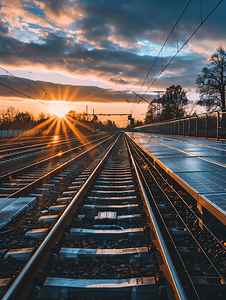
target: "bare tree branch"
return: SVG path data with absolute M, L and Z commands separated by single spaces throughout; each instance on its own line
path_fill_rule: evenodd
M 196 83 L 198 87 L 198 91 L 200 94 L 200 99 L 198 102 L 199 105 L 207 106 L 209 110 L 219 108 L 225 109 L 225 97 L 226 75 L 226 53 L 222 47 L 218 47 L 216 54 L 215 52 L 209 59 L 210 63 L 208 64 L 209 68 L 203 68 L 201 74 L 197 78 Z

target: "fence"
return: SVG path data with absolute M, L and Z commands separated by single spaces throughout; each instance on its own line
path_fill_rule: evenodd
M 38 135 L 42 132 L 39 130 L 0 130 L 0 137 L 3 138 L 8 138 L 22 136 L 20 137 L 25 137 Z
M 152 133 L 168 135 L 176 135 L 194 137 L 218 139 L 226 139 L 226 110 L 222 111 L 218 111 L 204 114 L 200 115 L 195 115 L 178 119 L 174 119 L 172 120 L 154 123 L 134 128 L 134 131 L 136 131 Z

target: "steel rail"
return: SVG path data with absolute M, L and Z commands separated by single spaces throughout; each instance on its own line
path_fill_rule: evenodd
M 70 203 L 61 216 L 57 222 L 53 227 L 47 236 L 40 245 L 31 258 L 17 277 L 11 286 L 6 293 L 2 298 L 2 300 L 23 300 L 27 298 L 34 284 L 33 281 L 37 275 L 39 271 L 43 270 L 48 260 L 52 253 L 52 250 L 55 244 L 59 241 L 63 234 L 65 226 L 69 224 L 72 219 L 75 212 L 84 195 L 88 190 L 90 186 L 99 173 L 108 156 L 111 152 L 114 146 L 118 140 L 120 136 L 120 134 L 110 146 L 97 166 L 82 186 L 78 192 L 73 198 Z
M 153 179 L 158 187 L 164 195 L 182 223 L 193 239 L 197 245 L 198 247 L 209 262 L 219 277 L 222 283 L 222 284 L 226 284 L 224 277 L 215 265 L 212 259 L 211 260 L 207 253 L 209 248 L 205 250 L 196 237 L 193 233 L 192 231 L 186 223 L 183 217 L 164 190 L 151 172 L 152 171 L 148 170 Z M 173 245 L 174 249 L 177 253 L 183 265 L 189 279 L 198 298 L 199 300 L 200 298 L 192 280 L 188 270 L 185 264 L 184 263 L 182 258 L 172 237 L 162 216 L 160 216 Z M 168 186 L 180 199 L 193 216 L 198 220 L 196 221 L 201 221 L 201 220 L 195 213 L 192 209 L 181 196 L 169 183 L 163 176 L 159 171 L 158 169 L 154 169 L 157 173 Z M 202 224 L 203 228 L 205 228 L 215 241 L 221 245 L 223 252 L 224 250 L 225 252 L 226 248 L 224 245 L 210 229 L 203 223 Z M 148 166 L 145 162 L 145 160 L 147 160 L 149 165 L 151 165 L 150 161 L 145 156 L 142 152 L 140 148 L 134 143 L 133 144 L 135 145 L 134 150 L 136 147 L 136 152 L 143 160 L 146 166 Z M 155 204 L 156 208 L 160 214 L 159 210 L 156 203 Z
M 20 196 L 29 190 L 29 189 L 34 188 L 34 186 L 39 184 L 43 181 L 54 175 L 59 172 L 69 164 L 75 160 L 79 159 L 80 158 L 84 155 L 93 150 L 110 139 L 114 137 L 112 136 L 109 137 L 102 141 L 90 148 L 73 158 L 66 162 L 62 164 L 62 165 L 51 171 L 39 178 L 30 183 L 24 187 L 6 197 L 5 198 L 5 199 L 12 198 Z
M 188 278 L 193 289 L 197 297 L 198 298 L 195 298 L 200 300 L 200 298 L 193 282 L 186 266 L 179 251 L 178 250 L 174 240 L 166 223 L 160 211 L 151 191 L 149 187 L 146 179 L 142 172 L 143 180 L 149 193 L 153 200 L 153 204 L 155 207 L 163 225 L 166 232 L 172 244 L 172 246 L 180 261 Z M 155 177 L 151 172 L 148 166 L 152 165 L 144 154 L 143 154 L 141 149 L 131 140 L 130 139 L 131 145 L 132 145 L 135 152 L 138 156 L 143 162 L 144 164 L 144 168 L 148 168 L 145 170 L 148 172 L 158 188 L 159 188 L 166 198 L 184 225 L 187 229 L 189 233 L 193 236 L 189 229 L 187 227 L 183 219 L 178 213 L 167 194 L 165 192 L 160 185 L 158 181 Z M 160 177 L 166 182 L 171 191 L 173 190 L 169 183 L 166 181 L 164 179 L 161 175 L 157 169 L 155 169 L 155 170 Z M 179 196 L 182 201 L 184 202 L 184 200 Z M 148 163 L 145 163 L 147 159 Z M 178 194 L 179 195 L 177 192 L 176 195 Z
M 198 222 L 202 221 L 201 219 L 189 205 L 179 193 L 175 189 L 164 177 L 158 169 L 159 168 L 155 168 L 155 170 L 160 177 L 161 177 L 165 184 L 167 184 L 170 189 L 176 194 L 186 207 L 197 220 Z M 145 156 L 141 148 L 139 148 L 137 144 L 134 143 L 134 141 L 132 141 L 137 151 L 142 158 L 146 165 L 150 165 L 153 166 L 153 165 L 149 159 L 150 156 Z M 225 246 L 219 238 L 203 223 L 202 224 L 203 228 L 205 228 L 213 237 L 222 247 L 226 252 L 226 244 Z M 168 200 L 170 204 L 171 204 L 173 208 L 174 206 L 165 192 L 161 187 L 159 183 L 155 178 L 153 174 L 149 171 L 149 172 L 153 179 L 164 194 Z M 184 221 L 182 217 L 181 220 L 184 224 Z
M 45 146 L 46 146 L 46 148 L 50 149 L 51 147 L 69 144 L 72 142 L 78 141 L 89 138 L 89 137 L 93 137 L 93 135 L 88 135 L 80 138 L 76 137 L 69 139 L 62 139 L 58 141 L 53 141 L 42 143 L 41 143 L 34 145 L 22 146 L 14 148 L 9 148 L 1 150 L 0 151 L 0 155 L 2 155 L 2 158 L 4 158 L 14 154 L 20 154 L 20 152 L 7 154 L 3 154 L 1 153 L 5 153 L 20 150 L 27 149 L 27 151 L 21 152 L 21 154 L 30 151 L 34 151 Z M 33 149 L 28 149 L 31 148 Z
M 176 299 L 181 300 L 187 300 L 187 297 L 185 293 L 177 273 L 173 263 L 166 245 L 162 235 L 156 219 L 148 198 L 141 178 L 139 173 L 141 172 L 141 171 L 138 165 L 135 161 L 132 154 L 128 141 L 126 140 L 128 150 L 132 163 L 135 172 L 138 180 L 139 184 L 145 203 L 150 220 L 158 243 L 160 253 L 162 254 L 162 259 L 163 257 L 164 264 L 167 270 L 167 276 L 164 277 L 170 278 L 170 282 L 173 288 L 173 289 Z
M 219 221 L 225 225 L 226 225 L 226 215 L 224 210 L 212 202 L 211 201 L 207 201 L 204 197 L 193 189 L 184 181 L 178 176 L 168 168 L 157 158 L 152 154 L 150 153 L 136 141 L 132 138 L 126 134 L 133 142 L 134 144 L 138 145 L 139 149 L 140 147 L 144 153 L 145 153 L 153 160 L 154 164 L 156 164 L 161 168 L 167 173 L 178 183 L 195 199 L 196 199 L 197 203 L 201 204 L 204 208 L 216 217 Z
M 53 140 L 54 135 L 50 135 L 52 136 L 32 136 L 32 140 L 31 142 L 31 137 L 24 138 L 20 137 L 19 136 L 12 139 L 6 139 L 2 138 L 1 140 L 2 144 L 0 145 L 0 149 L 3 149 L 4 151 L 4 148 L 9 149 L 14 147 L 23 145 L 24 146 L 28 146 L 38 142 L 45 142 L 47 143 L 52 141 L 50 140 Z M 58 136 L 60 141 L 64 139 L 60 136 L 62 135 L 56 135 Z M 65 136 L 66 135 L 62 136 L 65 137 Z M 68 136 L 71 137 L 71 135 Z
M 51 159 L 59 158 L 59 154 L 57 154 L 50 157 L 48 157 L 42 160 L 31 164 L 14 171 L 8 173 L 0 176 L 0 183 L 6 181 L 7 179 L 20 174 L 31 169 L 31 168 L 36 167 L 40 165 L 45 164 L 49 161 L 53 160 Z M 103 139 L 106 137 L 102 137 L 95 140 L 85 144 L 80 145 L 76 147 L 65 151 L 60 153 L 60 156 L 67 154 L 80 148 L 88 145 Z
M 83 141 L 84 139 L 88 139 L 85 137 L 80 139 L 76 138 L 73 138 L 75 139 L 62 141 L 60 143 L 51 145 L 49 146 L 48 142 L 47 145 L 48 146 L 41 146 L 41 143 L 40 146 L 31 146 L 33 147 L 32 149 L 30 145 L 29 148 L 31 148 L 31 149 L 23 150 L 25 151 L 15 152 L 11 153 L 0 156 L 0 161 L 21 155 L 27 154 L 38 151 L 45 150 L 49 150 L 53 151 L 54 149 L 54 147 L 61 147 L 65 146 L 69 144 L 69 145 L 74 143 Z M 23 148 L 22 146 L 21 150 Z M 24 148 L 26 149 L 26 147 Z M 14 150 L 13 148 L 12 150 Z
M 16 137 L 12 139 L 7 139 L 4 143 L 4 141 L 5 140 L 1 139 L 2 144 L 0 146 L 1 151 L 9 150 L 18 147 L 18 150 L 21 146 L 25 147 L 34 146 L 34 144 L 41 143 L 41 142 L 44 144 L 49 142 L 49 143 L 53 141 L 53 135 L 49 136 L 40 136 L 38 137 L 32 136 L 32 140 L 31 141 L 31 137 L 27 137 L 24 141 L 23 138 L 17 137 Z M 64 138 L 59 138 L 59 140 L 60 141 L 64 140 L 62 139 Z M 58 136 L 59 137 L 59 134 Z

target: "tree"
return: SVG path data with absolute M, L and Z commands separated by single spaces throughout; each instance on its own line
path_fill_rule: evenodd
M 7 118 L 8 122 L 12 122 L 14 121 L 15 117 L 18 113 L 14 107 L 10 106 L 7 110 L 5 114 Z
M 211 109 L 213 110 L 217 108 L 225 109 L 225 97 L 226 75 L 226 53 L 222 47 L 218 47 L 217 52 L 210 57 L 208 67 L 203 68 L 201 74 L 197 78 L 196 83 L 198 87 L 198 91 L 201 96 L 198 102 L 199 105 L 207 106 L 209 111 Z
M 166 88 L 166 92 L 160 98 L 156 99 L 153 100 L 149 106 L 149 109 L 146 115 L 145 123 L 146 123 L 150 120 L 151 122 L 155 122 L 157 121 L 157 117 L 155 113 L 157 112 L 157 108 L 159 108 L 160 114 L 159 120 L 162 121 L 177 118 L 183 117 L 185 113 L 185 107 L 187 104 L 188 99 L 187 101 L 186 93 L 182 88 L 180 85 L 174 86 L 176 85 L 173 85 L 168 88 Z
M 184 109 L 187 104 L 188 99 L 187 101 L 186 93 L 182 88 L 180 85 L 174 86 L 176 85 L 173 85 L 166 89 L 166 93 L 160 98 L 160 102 L 162 106 L 162 110 L 160 115 L 160 119 L 161 121 L 183 117 L 185 113 L 185 109 Z
M 41 112 L 40 114 L 39 112 L 39 115 L 38 120 L 41 121 L 45 120 L 46 118 L 45 114 Z
M 136 120 L 134 123 L 134 127 L 138 127 L 143 125 L 143 122 L 140 120 Z
M 144 122 L 144 124 L 154 123 L 157 122 L 157 115 L 155 114 L 155 110 L 156 111 L 152 105 L 149 105 L 148 112 L 147 110 L 146 116 Z
M 18 122 L 23 122 L 27 123 L 31 121 L 34 121 L 34 116 L 28 112 L 22 113 L 24 112 L 18 112 L 14 118 L 13 122 L 20 123 Z
M 117 129 L 117 127 L 114 121 L 108 120 L 105 122 L 104 123 L 105 127 L 106 126 L 107 131 L 113 131 Z

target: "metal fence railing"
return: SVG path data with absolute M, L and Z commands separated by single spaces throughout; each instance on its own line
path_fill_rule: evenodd
M 41 134 L 41 130 L 0 130 L 0 138 L 11 138 L 20 136 L 21 137 L 35 136 Z
M 200 115 L 195 115 L 182 118 L 178 119 L 174 119 L 166 121 L 154 123 L 134 128 L 134 131 L 153 133 L 159 134 L 170 135 L 176 135 L 194 137 L 218 139 L 226 139 L 226 110 L 217 111 Z

